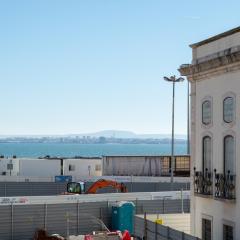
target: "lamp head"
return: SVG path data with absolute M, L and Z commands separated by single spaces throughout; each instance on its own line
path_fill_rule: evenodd
M 162 78 L 166 81 L 171 82 L 180 82 L 184 81 L 184 78 L 182 77 L 176 78 L 175 74 L 174 76 L 172 76 L 169 78 L 165 76 Z

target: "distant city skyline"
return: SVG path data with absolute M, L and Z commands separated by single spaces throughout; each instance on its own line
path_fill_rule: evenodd
M 17 137 L 15 138 L 24 137 L 28 138 L 41 137 L 60 137 L 58 138 L 65 137 L 103 137 L 112 138 L 110 137 L 117 138 L 134 138 L 139 139 L 150 138 L 154 139 L 154 138 L 158 139 L 171 138 L 171 134 L 166 134 L 156 133 L 152 134 L 144 133 L 136 133 L 131 131 L 117 130 L 105 130 L 97 132 L 79 133 L 59 134 L 52 135 L 50 134 L 41 134 L 37 135 L 33 134 L 26 135 L 22 134 L 18 135 L 4 135 L 0 134 L 0 138 Z M 181 139 L 186 139 L 188 135 L 184 134 L 175 134 L 175 137 Z
M 13 0 L 1 2 L 0 29 L 0 73 L 1 85 L 0 104 L 1 114 L 0 135 L 51 135 L 89 133 L 110 129 L 130 131 L 141 134 L 171 134 L 171 119 L 172 89 L 171 84 L 163 81 L 163 76 L 179 75 L 177 70 L 182 63 L 189 63 L 191 58 L 191 50 L 188 45 L 232 28 L 238 26 L 240 21 L 239 13 L 240 1 L 230 1 L 224 2 L 203 0 L 198 2 L 186 1 L 160 1 L 156 0 L 146 1 L 141 0 L 123 1 L 96 0 L 84 2 L 75 0 L 68 2 L 62 0 L 22 1 Z M 176 111 L 175 130 L 176 134 L 187 134 L 187 81 L 176 85 Z

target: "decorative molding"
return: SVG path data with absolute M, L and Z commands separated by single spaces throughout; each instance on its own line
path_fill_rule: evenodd
M 217 56 L 218 57 L 211 58 L 211 56 L 207 56 L 205 61 L 201 60 L 202 61 L 196 61 L 196 64 L 187 64 L 181 65 L 179 71 L 183 76 L 187 76 L 189 81 L 194 81 L 212 77 L 213 76 L 220 75 L 224 73 L 236 71 L 240 70 L 240 52 L 239 47 L 235 47 L 226 50 L 222 52 L 214 54 L 213 56 Z
M 228 56 L 228 55 L 236 53 L 240 51 L 240 45 L 233 47 L 214 53 L 201 57 L 192 60 L 192 64 L 194 65 L 202 63 L 208 61 L 221 57 Z

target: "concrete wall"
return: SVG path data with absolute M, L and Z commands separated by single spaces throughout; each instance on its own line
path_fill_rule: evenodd
M 91 159 L 87 158 L 86 159 L 82 158 L 84 159 L 65 159 L 64 162 L 64 175 L 70 175 L 77 178 L 85 177 L 100 176 L 102 175 L 102 159 L 100 158 L 95 158 Z

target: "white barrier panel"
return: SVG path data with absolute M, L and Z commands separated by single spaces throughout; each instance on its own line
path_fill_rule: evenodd
M 52 204 L 63 203 L 88 202 L 111 201 L 129 201 L 140 200 L 175 199 L 190 199 L 190 191 L 169 191 L 165 192 L 149 192 L 127 193 L 117 193 L 95 194 L 71 195 L 46 196 L 33 196 L 11 197 L 0 197 L 0 205 L 8 205 L 15 204 L 13 205 L 32 204 Z
M 167 177 L 161 176 L 157 177 L 153 176 L 101 176 L 97 177 L 86 177 L 80 178 L 82 177 L 76 178 L 75 176 L 75 181 L 79 181 L 94 182 L 100 179 L 103 179 L 114 180 L 118 182 L 153 182 L 157 183 L 164 182 L 171 182 L 171 177 Z M 190 177 L 174 177 L 174 182 L 181 183 L 190 183 Z
M 171 178 L 166 176 L 167 177 L 161 176 L 157 177 L 153 176 L 108 176 L 88 177 L 74 177 L 73 175 L 73 181 L 79 181 L 94 182 L 100 179 L 105 179 L 114 180 L 118 182 L 153 182 L 157 183 L 164 182 L 171 182 Z M 55 182 L 55 176 L 53 177 L 46 177 L 20 176 L 0 176 L 0 182 Z M 190 183 L 190 177 L 174 177 L 174 182 L 181 183 Z

